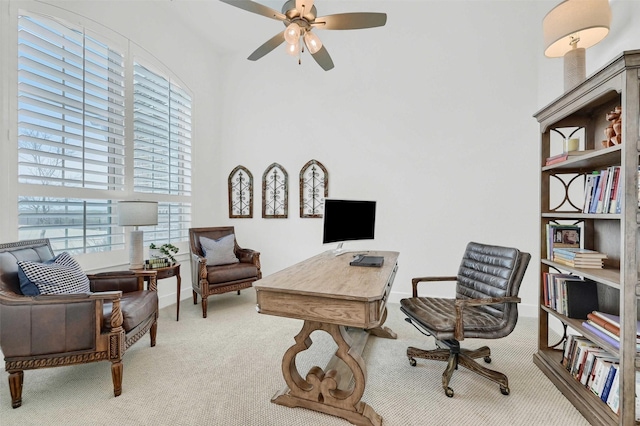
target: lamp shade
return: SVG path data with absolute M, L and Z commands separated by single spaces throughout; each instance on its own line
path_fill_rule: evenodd
M 118 204 L 118 226 L 138 226 L 157 225 L 158 221 L 158 211 L 157 202 L 141 201 L 120 201 Z
M 573 48 L 572 41 L 577 37 L 579 41 L 576 47 L 585 49 L 594 45 L 606 37 L 609 31 L 612 15 L 608 0 L 566 0 L 550 11 L 543 20 L 543 31 L 545 51 L 545 57 L 561 57 Z

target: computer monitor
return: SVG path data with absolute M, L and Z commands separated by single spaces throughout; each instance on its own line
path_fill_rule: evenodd
M 339 244 L 334 254 L 338 255 L 344 253 L 342 246 L 345 241 L 374 239 L 375 227 L 376 205 L 376 201 L 340 200 L 342 199 L 324 199 L 323 244 L 338 242 Z

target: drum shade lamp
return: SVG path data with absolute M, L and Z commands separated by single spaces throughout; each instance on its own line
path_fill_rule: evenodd
M 543 29 L 545 52 L 546 57 L 564 57 L 564 88 L 565 92 L 578 85 L 586 79 L 585 49 L 596 44 L 606 37 L 609 31 L 612 16 L 608 0 L 565 0 L 549 12 L 543 20 Z
M 133 226 L 134 228 L 130 233 L 130 242 L 129 253 L 130 269 L 140 269 L 144 267 L 143 250 L 143 231 L 137 229 L 140 226 L 158 225 L 158 211 L 157 202 L 137 201 L 120 201 L 118 204 L 118 226 Z

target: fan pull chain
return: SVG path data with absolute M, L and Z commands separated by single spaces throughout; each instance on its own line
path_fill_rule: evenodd
M 298 64 L 301 65 L 301 56 L 304 51 L 304 41 L 301 36 L 300 41 L 300 49 L 298 59 Z

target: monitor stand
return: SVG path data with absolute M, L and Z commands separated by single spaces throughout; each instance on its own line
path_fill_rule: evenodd
M 343 248 L 343 244 L 341 241 L 336 248 L 332 251 L 332 254 L 335 256 L 339 256 L 344 254 L 347 253 L 347 250 Z

